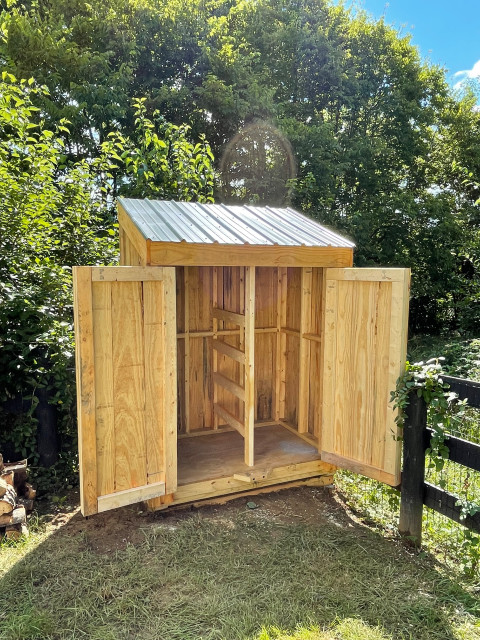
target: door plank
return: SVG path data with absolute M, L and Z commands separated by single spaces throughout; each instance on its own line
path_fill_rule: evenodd
M 116 437 L 115 442 L 115 490 L 120 491 L 140 486 L 146 483 L 145 404 L 145 385 L 144 378 L 145 372 L 142 303 L 143 292 L 141 282 L 113 282 L 112 287 L 113 367 L 115 410 L 114 420 Z
M 94 348 L 95 378 L 96 428 L 98 495 L 105 495 L 113 492 L 115 488 L 115 446 L 114 413 L 113 369 L 112 310 L 112 288 L 110 282 L 94 282 L 92 286 L 93 312 L 93 324 L 95 328 L 93 339 Z
M 73 267 L 75 327 L 76 361 L 78 426 L 79 436 L 80 499 L 82 512 L 85 516 L 97 513 L 97 457 L 95 415 L 95 377 L 93 339 L 93 325 L 91 271 L 91 267 Z

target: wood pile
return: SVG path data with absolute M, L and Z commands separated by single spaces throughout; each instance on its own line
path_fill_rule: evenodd
M 27 481 L 27 460 L 24 460 L 12 463 L 4 463 L 2 455 L 0 453 L 0 537 L 4 536 L 8 539 L 17 539 L 24 535 L 28 535 L 27 516 L 33 509 L 33 503 L 36 495 L 36 491 Z

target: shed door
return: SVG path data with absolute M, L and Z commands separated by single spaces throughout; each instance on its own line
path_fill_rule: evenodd
M 171 493 L 176 489 L 176 331 L 175 308 L 175 272 L 173 267 L 74 267 L 74 311 L 75 315 L 81 509 L 84 516 Z
M 400 457 L 401 449 L 390 395 L 405 365 L 410 273 L 408 269 L 331 268 L 326 270 L 324 354 L 323 398 L 321 452 L 323 460 L 395 486 L 400 483 Z

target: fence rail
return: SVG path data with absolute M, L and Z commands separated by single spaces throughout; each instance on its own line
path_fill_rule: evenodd
M 408 538 L 417 546 L 421 546 L 422 530 L 422 514 L 424 505 L 459 523 L 472 530 L 480 532 L 480 512 L 470 516 L 463 513 L 457 496 L 439 487 L 425 481 L 425 456 L 433 431 L 427 427 L 427 406 L 424 400 L 412 392 L 406 412 L 403 437 L 403 450 L 404 458 L 402 476 L 399 530 L 402 535 Z M 480 471 L 480 445 L 449 435 L 444 441 L 449 450 L 449 460 L 476 471 Z M 450 390 L 458 394 L 461 400 L 466 399 L 471 407 L 480 409 L 480 382 L 445 376 L 443 380 L 450 385 Z

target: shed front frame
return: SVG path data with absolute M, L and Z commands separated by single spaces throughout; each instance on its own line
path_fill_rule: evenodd
M 158 357 L 163 375 L 177 384 L 155 392 L 170 397 L 168 415 L 156 412 L 156 426 L 145 439 L 145 450 L 149 451 L 149 438 L 160 436 L 170 463 L 170 472 L 162 471 L 169 480 L 153 497 L 151 487 L 116 490 L 104 502 L 91 478 L 99 477 L 99 456 L 109 457 L 99 442 L 85 437 L 85 425 L 102 424 L 102 407 L 93 405 L 89 390 L 91 371 L 98 367 L 95 339 L 89 346 L 91 328 L 83 316 L 88 289 L 85 267 L 76 269 L 77 374 L 79 381 L 79 419 L 81 460 L 82 512 L 86 515 L 97 510 L 146 499 L 151 509 L 242 492 L 248 489 L 316 478 L 329 483 L 337 465 L 398 485 L 399 478 L 399 447 L 394 412 L 387 396 L 405 363 L 409 276 L 409 269 L 352 269 L 352 248 L 312 247 L 268 247 L 236 246 L 233 258 L 229 246 L 203 246 L 203 259 L 190 243 L 176 243 L 175 251 L 144 238 L 128 215 L 120 208 L 120 267 L 92 268 L 107 281 L 143 281 L 167 276 L 169 295 L 163 306 L 164 356 L 159 353 L 161 342 L 142 346 L 153 363 Z M 155 258 L 168 261 L 163 266 L 146 264 Z M 84 454 L 97 446 L 97 459 Z M 343 354 L 337 345 L 345 343 Z

